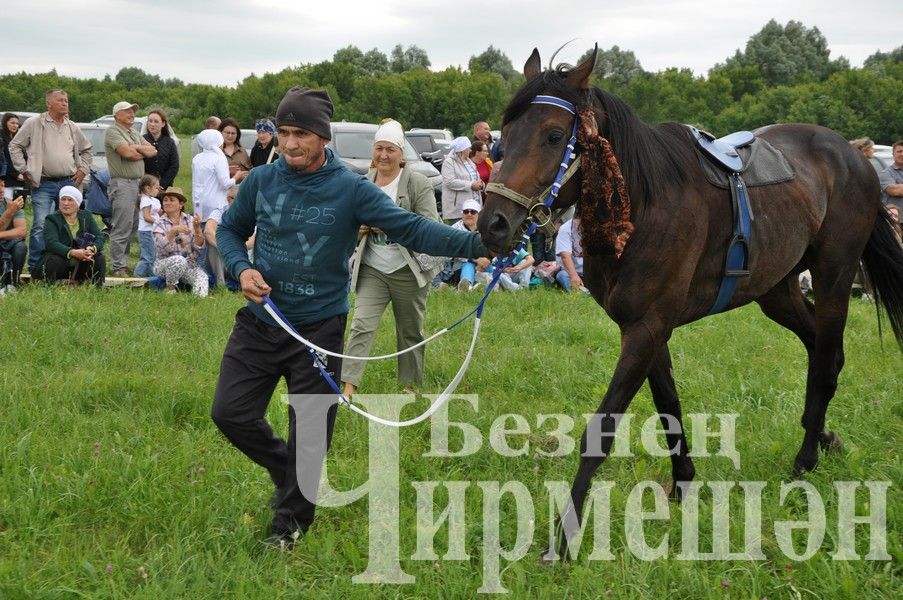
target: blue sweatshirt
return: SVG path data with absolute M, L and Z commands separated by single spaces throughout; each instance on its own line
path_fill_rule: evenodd
M 317 322 L 348 311 L 349 259 L 356 245 L 360 224 L 382 228 L 390 239 L 411 250 L 438 256 L 475 258 L 488 255 L 477 234 L 453 229 L 400 208 L 383 192 L 365 177 L 349 171 L 331 149 L 326 148 L 327 163 L 313 173 L 301 173 L 290 169 L 282 157 L 271 164 L 254 168 L 240 187 L 239 193 L 217 229 L 217 244 L 226 268 L 237 280 L 242 271 L 251 268 L 258 270 L 271 288 L 271 298 L 291 323 L 301 325 Z M 261 305 L 249 301 L 248 306 L 261 320 L 276 325 Z M 253 266 L 248 259 L 245 243 L 257 226 Z

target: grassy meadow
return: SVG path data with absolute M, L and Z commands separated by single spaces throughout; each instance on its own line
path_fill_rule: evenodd
M 138 289 L 71 289 L 33 285 L 0 300 L 3 417 L 0 421 L 0 598 L 472 598 L 485 583 L 484 497 L 478 481 L 521 482 L 534 499 L 535 530 L 522 560 L 501 560 L 500 584 L 515 598 L 899 598 L 903 589 L 902 494 L 903 356 L 887 333 L 880 344 L 873 304 L 853 299 L 846 337 L 847 362 L 827 422 L 846 443 L 843 453 L 823 455 L 819 469 L 806 477 L 825 501 L 825 538 L 809 560 L 793 561 L 777 545 L 774 522 L 805 520 L 809 514 L 799 493 L 780 502 L 780 483 L 787 480 L 803 432 L 799 425 L 806 368 L 804 351 L 795 338 L 751 306 L 679 329 L 671 340 L 675 374 L 685 413 L 737 413 L 736 439 L 740 468 L 721 455 L 695 458 L 698 481 L 762 481 L 762 560 L 681 560 L 682 508 L 668 504 L 669 518 L 645 523 L 645 541 L 652 548 L 668 535 L 666 556 L 649 562 L 636 557 L 625 532 L 625 500 L 637 481 L 670 482 L 670 461 L 642 450 L 638 426 L 655 411 L 646 385 L 629 408 L 634 417 L 630 457 L 611 457 L 595 478 L 613 482 L 610 516 L 612 560 L 588 560 L 592 531 L 578 560 L 544 567 L 537 560 L 548 540 L 549 510 L 544 481 L 571 481 L 578 461 L 577 452 L 548 458 L 537 451 L 554 449 L 553 422 L 537 428 L 536 414 L 564 414 L 578 421 L 571 437 L 581 433 L 580 415 L 594 410 L 606 389 L 618 351 L 618 331 L 589 297 L 542 289 L 517 294 L 497 293 L 489 300 L 473 362 L 458 392 L 478 395 L 479 410 L 454 400 L 449 409 L 451 420 L 472 424 L 484 438 L 479 450 L 467 457 L 430 457 L 430 423 L 400 431 L 400 566 L 417 581 L 406 585 L 352 583 L 368 564 L 368 499 L 319 510 L 316 523 L 290 554 L 267 549 L 259 543 L 268 534 L 270 483 L 266 474 L 225 441 L 208 417 L 221 354 L 241 298 L 220 290 L 205 300 Z M 887 481 L 887 560 L 867 560 L 869 527 L 855 527 L 857 560 L 831 560 L 839 539 L 836 481 Z M 450 542 L 444 526 L 436 536 L 437 559 L 412 559 L 417 549 L 417 496 L 413 483 L 428 481 L 464 483 L 464 557 L 444 558 Z M 346 491 L 368 481 L 368 424 L 359 416 L 340 408 L 328 465 L 331 484 Z M 437 394 L 454 375 L 471 338 L 467 324 L 428 347 L 423 392 Z M 432 333 L 472 307 L 477 296 L 447 291 L 429 295 L 426 330 Z M 531 432 L 509 436 L 510 447 L 530 444 L 525 456 L 503 457 L 486 441 L 494 422 L 508 412 L 525 416 Z M 360 392 L 398 393 L 393 361 L 369 365 Z M 510 496 L 501 503 L 500 539 L 505 549 L 513 548 L 517 525 Z M 732 497 L 729 530 L 732 548 L 743 548 L 743 497 Z M 712 541 L 711 502 L 702 495 L 699 547 L 704 551 Z M 279 432 L 288 426 L 281 383 L 267 415 Z M 373 351 L 394 351 L 392 317 L 387 313 Z M 856 513 L 868 513 L 871 499 L 863 486 L 856 497 Z M 429 402 L 419 398 L 402 416 L 417 415 Z M 434 509 L 437 516 L 447 504 L 447 495 L 439 491 Z M 451 431 L 450 447 L 459 449 L 463 437 Z M 798 553 L 805 547 L 805 533 L 793 537 Z

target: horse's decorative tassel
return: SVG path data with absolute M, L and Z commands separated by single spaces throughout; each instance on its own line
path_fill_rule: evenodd
M 630 220 L 631 204 L 620 167 L 608 140 L 599 135 L 594 114 L 590 107 L 582 107 L 577 110 L 581 119 L 577 136 L 584 153 L 581 169 L 583 174 L 581 191 L 582 196 L 578 209 L 581 220 L 581 237 L 585 251 L 590 254 L 599 255 L 613 254 L 617 259 L 621 256 L 634 229 Z

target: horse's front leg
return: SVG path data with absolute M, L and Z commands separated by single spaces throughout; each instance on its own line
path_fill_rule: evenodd
M 640 322 L 622 329 L 621 349 L 619 359 L 606 394 L 581 437 L 579 466 L 571 490 L 571 503 L 560 516 L 559 523 L 561 557 L 567 558 L 568 541 L 579 532 L 583 509 L 593 476 L 610 451 L 619 416 L 623 414 L 650 371 L 651 366 L 668 336 L 666 332 L 647 323 Z M 548 561 L 556 558 L 551 549 L 543 558 Z

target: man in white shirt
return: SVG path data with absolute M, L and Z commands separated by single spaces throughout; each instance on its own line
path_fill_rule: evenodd
M 587 292 L 582 280 L 583 272 L 583 255 L 579 229 L 580 221 L 579 217 L 575 217 L 561 225 L 556 237 L 556 258 L 561 267 L 555 276 L 556 280 L 566 292 L 570 292 L 574 289 L 578 289 L 583 292 Z

